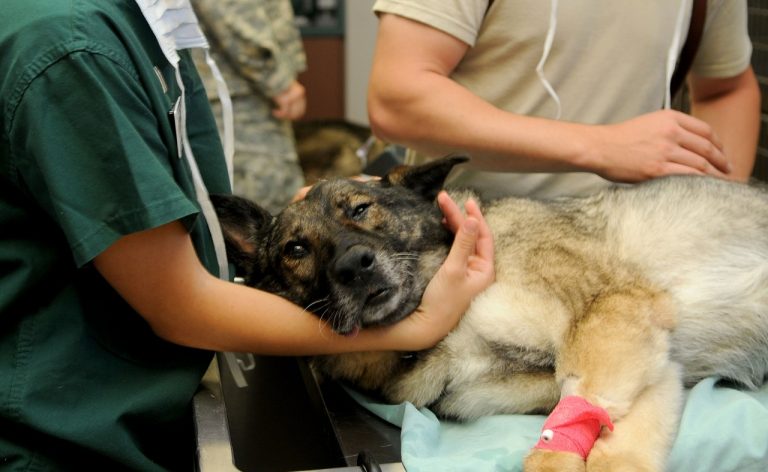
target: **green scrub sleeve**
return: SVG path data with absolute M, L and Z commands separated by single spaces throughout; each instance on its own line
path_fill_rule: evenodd
M 87 263 L 123 235 L 159 226 L 198 212 L 197 206 L 176 182 L 174 173 L 180 172 L 174 151 L 162 138 L 161 128 L 169 126 L 153 109 L 135 70 L 110 54 L 81 50 L 63 57 L 33 79 L 18 104 L 10 131 L 11 148 L 20 178 L 39 205 L 61 226 L 77 266 Z

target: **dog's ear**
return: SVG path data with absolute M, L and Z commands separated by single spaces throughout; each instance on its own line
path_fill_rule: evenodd
M 399 166 L 391 170 L 382 180 L 382 185 L 399 185 L 410 189 L 430 200 L 434 200 L 439 192 L 443 187 L 446 178 L 455 165 L 461 164 L 469 161 L 469 157 L 457 155 L 453 155 L 415 166 Z
M 254 271 L 258 253 L 262 248 L 262 237 L 271 225 L 274 217 L 267 211 L 247 199 L 232 195 L 212 195 L 210 197 L 218 217 L 224 237 L 229 261 L 234 264 L 240 274 L 249 275 Z

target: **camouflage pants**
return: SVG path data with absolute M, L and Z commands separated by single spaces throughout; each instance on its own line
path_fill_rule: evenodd
M 272 116 L 264 98 L 255 95 L 249 96 L 233 97 L 234 128 L 235 140 L 234 169 L 234 193 L 254 201 L 272 213 L 276 213 L 288 204 L 298 189 L 304 185 L 304 177 L 297 157 L 294 134 L 290 122 L 276 119 Z M 221 108 L 217 100 L 212 105 L 217 121 L 221 121 Z

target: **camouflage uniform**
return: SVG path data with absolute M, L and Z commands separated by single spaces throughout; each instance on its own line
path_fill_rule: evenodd
M 219 67 L 229 88 L 233 104 L 235 141 L 234 172 L 234 193 L 251 199 L 273 212 L 279 211 L 305 182 L 298 162 L 294 137 L 291 122 L 272 117 L 272 97 L 287 89 L 291 83 L 306 67 L 306 60 L 299 33 L 295 24 L 290 0 L 192 0 L 192 4 L 211 45 L 211 52 Z M 201 55 L 195 55 L 210 100 L 219 122 L 222 116 L 213 78 Z

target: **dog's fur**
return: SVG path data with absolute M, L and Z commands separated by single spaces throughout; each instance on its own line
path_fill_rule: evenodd
M 679 176 L 660 179 L 630 187 L 616 187 L 587 198 L 569 198 L 546 202 L 511 197 L 486 204 L 483 212 L 495 236 L 496 282 L 475 299 L 457 328 L 433 349 L 406 356 L 393 352 L 318 357 L 315 364 L 327 374 L 382 393 L 391 402 L 409 401 L 418 406 L 428 406 L 444 417 L 467 419 L 497 413 L 549 412 L 562 395 L 578 395 L 606 409 L 617 426 L 613 433 L 603 432 L 585 464 L 577 455 L 534 450 L 525 461 L 528 470 L 662 470 L 679 421 L 683 388 L 707 376 L 719 376 L 751 389 L 764 383 L 768 369 L 768 191 L 712 178 Z M 415 309 L 427 284 L 447 254 L 453 236 L 443 226 L 434 200 L 449 170 L 463 158 L 450 158 L 417 167 L 397 169 L 380 181 L 365 183 L 338 179 L 317 184 L 306 197 L 274 217 L 248 202 L 232 197 L 216 197 L 215 202 L 227 237 L 229 255 L 247 284 L 277 293 L 316 313 L 340 333 L 353 333 L 357 328 L 396 322 Z

